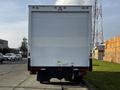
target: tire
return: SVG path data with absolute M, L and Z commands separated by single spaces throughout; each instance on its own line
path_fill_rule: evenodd
M 18 60 L 15 58 L 12 59 L 13 63 L 14 62 Z
M 83 77 L 81 76 L 76 76 L 78 77 L 74 77 L 73 81 L 75 82 L 79 82 L 78 83 L 83 81 Z
M 72 81 L 72 77 L 65 77 L 65 80 L 68 81 Z
M 47 71 L 41 71 L 37 73 L 37 81 L 39 81 L 41 83 L 49 83 L 50 81 L 50 77 L 49 79 Z
M 17 61 L 17 58 L 14 58 L 14 61 Z
M 3 60 L 1 60 L 0 63 L 3 64 Z
M 72 73 L 70 73 L 64 78 L 66 81 L 70 81 L 71 83 L 72 79 Z
M 78 73 L 76 70 L 73 75 L 74 75 L 72 79 L 72 82 L 80 83 L 84 83 L 83 77 L 84 75 L 83 74 L 79 74 L 79 70 Z
M 9 62 L 12 62 L 14 60 L 11 58 L 7 60 L 11 61 Z
M 37 72 L 31 71 L 30 70 L 30 75 L 35 75 L 36 73 Z

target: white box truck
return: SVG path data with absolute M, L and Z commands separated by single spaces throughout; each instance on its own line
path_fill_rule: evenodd
M 28 69 L 31 73 L 37 73 L 37 80 L 41 82 L 48 81 L 52 78 L 56 78 L 61 79 L 63 78 L 68 81 L 78 81 L 82 80 L 82 78 L 86 71 L 91 71 L 92 69 L 92 61 L 90 53 L 91 53 L 92 47 L 92 7 L 90 6 L 49 6 L 34 5 L 30 5 L 29 8 L 29 41 L 28 39 L 29 45 L 29 52 L 28 65 Z

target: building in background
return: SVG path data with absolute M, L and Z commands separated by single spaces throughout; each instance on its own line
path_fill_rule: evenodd
M 106 39 L 105 46 L 105 52 L 104 61 L 107 61 L 115 63 L 120 63 L 120 36 L 116 36 L 116 37 L 111 38 L 113 39 L 107 40 Z
M 20 49 L 18 48 L 9 48 L 9 53 L 19 54 L 20 53 Z
M 102 45 L 99 45 L 93 49 L 93 58 L 100 60 L 103 60 L 104 54 L 104 50 L 105 46 L 101 44 Z
M 27 40 L 28 39 L 24 37 L 22 42 L 21 45 L 20 50 L 23 57 L 27 57 L 28 45 Z
M 0 53 L 6 54 L 7 53 L 13 53 L 17 54 L 20 53 L 20 49 L 18 48 L 9 48 L 8 46 L 8 42 L 9 41 L 0 39 Z
M 0 39 L 0 49 L 8 48 L 8 42 L 9 41 L 5 40 Z

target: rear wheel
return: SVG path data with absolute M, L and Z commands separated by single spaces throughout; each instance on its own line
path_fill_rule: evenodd
M 79 84 L 79 82 L 82 83 L 83 83 L 83 75 L 79 75 L 81 76 L 76 76 L 73 78 L 73 82 L 78 82 Z
M 83 78 L 84 74 L 83 74 L 78 71 L 74 71 L 72 78 L 72 82 L 80 83 L 84 84 L 84 82 Z
M 34 71 L 30 71 L 31 76 L 32 75 L 36 74 L 36 72 Z
M 49 79 L 48 72 L 46 71 L 41 71 L 37 73 L 37 81 L 39 81 L 41 83 L 49 83 L 50 81 L 50 77 Z

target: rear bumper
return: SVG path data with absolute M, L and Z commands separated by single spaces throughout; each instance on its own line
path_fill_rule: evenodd
M 78 70 L 82 72 L 91 71 L 92 71 L 92 59 L 90 59 L 90 63 L 89 67 L 77 67 L 73 66 L 69 67 L 65 67 L 53 66 L 54 67 L 50 66 L 43 67 L 39 66 L 30 66 L 30 57 L 28 60 L 28 71 L 29 71 L 33 72 L 31 71 L 36 72 L 43 70 L 55 71 L 59 71 L 62 70 L 60 71 L 73 70 Z

